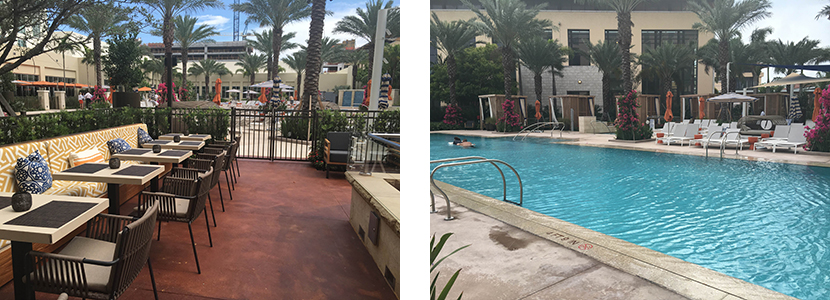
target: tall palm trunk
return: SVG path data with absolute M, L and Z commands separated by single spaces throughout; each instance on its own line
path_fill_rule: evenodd
M 449 54 L 446 61 L 447 65 L 447 72 L 449 80 L 449 85 L 450 101 L 451 105 L 457 106 L 456 82 L 456 61 L 454 55 Z
M 720 74 L 721 88 L 722 86 L 721 93 L 725 93 L 729 91 L 730 86 L 727 86 L 727 66 L 729 55 L 729 40 L 724 39 L 719 41 L 718 48 L 718 58 L 720 62 L 719 70 Z
M 306 84 L 304 88 L 303 108 L 308 109 L 315 109 L 319 106 L 317 99 L 320 73 L 322 62 L 321 58 L 322 50 L 322 36 L 324 24 L 326 0 L 314 0 L 312 6 L 308 46 L 307 50 L 308 52 L 305 70 L 306 70 Z M 298 73 L 298 83 L 300 78 Z
M 205 78 L 205 96 L 207 101 L 210 101 L 210 99 L 207 99 L 208 95 L 210 94 L 209 85 L 209 75 L 206 71 Z
M 273 78 L 272 68 L 273 62 L 273 58 L 270 54 L 267 59 L 267 80 L 272 80 Z
M 501 48 L 502 57 L 502 61 L 504 77 L 504 83 L 505 99 L 511 99 L 512 94 L 511 93 L 514 82 L 515 64 L 513 57 L 514 57 L 512 49 L 505 47 Z
M 671 87 L 671 81 L 672 81 L 670 76 L 662 76 L 661 80 L 660 81 L 661 89 L 662 95 L 661 93 L 661 98 L 664 99 L 664 103 L 666 103 L 665 101 L 668 92 L 670 91 Z M 672 109 L 672 107 L 668 107 L 665 109 L 670 110 L 671 110 L 673 115 L 675 115 Z M 672 101 L 672 104 L 674 104 L 674 101 Z
M 172 46 L 174 38 L 173 36 L 172 19 L 172 15 L 167 14 L 169 15 L 165 15 L 162 28 L 163 28 L 163 41 L 165 48 L 165 66 L 167 93 L 167 98 L 168 106 L 172 107 L 173 98 L 172 67 Z
M 272 63 L 270 74 L 274 75 L 278 74 L 279 63 L 279 57 L 281 42 L 283 31 L 281 27 L 274 26 L 272 29 L 272 47 L 273 51 L 272 55 L 272 59 L 273 65 Z M 273 77 L 270 77 L 269 80 L 273 80 Z
M 352 71 L 351 69 L 352 77 L 352 89 L 356 89 L 357 87 L 357 78 L 356 80 L 358 64 L 356 63 L 352 65 Z
M 537 73 L 535 74 L 534 75 L 534 85 L 536 97 L 536 100 L 541 102 L 542 96 L 542 77 L 541 73 Z
M 632 36 L 631 29 L 632 24 L 630 12 L 621 12 L 617 14 L 618 21 L 619 43 L 622 62 L 621 71 L 622 69 L 623 87 L 624 93 L 627 93 L 632 90 L 633 86 L 632 80 L 630 55 L 631 37 Z
M 101 38 L 99 33 L 95 33 L 93 36 L 93 55 L 95 68 L 96 80 L 96 86 L 103 86 L 102 70 L 101 53 L 102 55 L 101 42 Z
M 302 90 L 304 90 L 300 88 L 305 86 L 302 86 L 302 72 L 298 72 L 297 77 L 297 86 L 295 89 L 295 99 L 302 99 L 302 95 L 304 95 L 307 93 L 303 92 L 301 93 Z M 307 104 L 303 104 L 302 108 L 305 110 L 305 109 L 309 109 L 310 105 L 309 107 L 305 106 Z M 303 100 L 303 103 L 308 103 L 307 101 Z
M 250 85 L 254 85 L 255 83 L 255 78 L 256 72 L 253 72 L 250 76 Z M 249 93 L 249 99 L 253 100 L 252 99 L 254 98 L 252 93 Z M 250 89 L 249 90 L 250 92 Z
M 557 94 L 556 87 L 556 78 L 555 80 L 556 74 L 553 73 L 553 71 L 551 72 L 552 80 L 551 79 L 552 86 L 552 94 L 550 95 L 555 95 Z
M 610 83 L 610 76 L 605 74 L 603 71 L 602 80 L 603 109 L 602 119 L 605 121 L 611 121 L 616 114 L 616 105 L 613 96 L 611 92 Z
M 182 62 L 182 82 L 181 80 L 182 87 L 186 86 L 187 82 L 187 71 L 188 53 L 188 49 L 184 47 L 183 46 L 181 52 L 182 56 L 181 60 Z

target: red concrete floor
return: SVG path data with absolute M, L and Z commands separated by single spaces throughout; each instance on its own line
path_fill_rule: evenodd
M 239 165 L 242 175 L 233 193 L 234 200 L 228 200 L 223 174 L 222 181 L 226 212 L 221 211 L 218 188 L 211 191 L 218 227 L 210 227 L 215 247 L 209 247 L 207 232 L 203 215 L 192 224 L 202 273 L 197 274 L 186 223 L 162 223 L 161 240 L 153 242 L 150 258 L 153 266 L 160 299 L 397 299 L 348 222 L 351 188 L 342 172 L 331 172 L 331 179 L 325 179 L 325 171 L 317 171 L 307 163 L 240 160 Z M 121 299 L 152 299 L 152 287 L 146 266 Z M 9 283 L 0 288 L 0 299 L 13 299 L 13 285 Z M 129 213 L 137 199 L 121 206 L 122 215 Z M 57 295 L 37 293 L 37 299 L 56 299 Z

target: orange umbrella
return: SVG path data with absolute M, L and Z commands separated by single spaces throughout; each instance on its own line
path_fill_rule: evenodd
M 260 92 L 260 96 L 258 98 L 259 101 L 264 104 L 267 103 L 268 99 L 266 95 L 267 93 L 267 92 L 266 88 L 262 87 Z
M 699 100 L 699 119 L 703 119 L 705 116 L 705 111 L 704 113 L 705 107 L 705 99 L 702 97 L 700 97 Z
M 12 83 L 19 85 L 32 85 L 32 83 L 30 82 L 17 80 L 13 80 Z
M 152 88 L 148 87 L 142 87 L 138 89 L 137 90 L 137 91 L 142 92 L 152 91 Z
M 817 119 L 819 115 L 820 107 L 820 100 L 821 94 L 822 92 L 820 88 L 816 87 L 813 93 L 814 93 L 814 107 L 812 116 L 812 120 L 815 122 Z
M 541 111 L 541 103 L 538 99 L 535 103 L 535 106 L 536 112 L 535 116 L 537 120 L 542 118 Z
M 220 104 L 221 96 L 221 84 L 222 82 L 220 78 L 217 78 L 215 85 L 215 88 L 217 92 L 213 99 L 213 102 L 217 104 L 217 105 Z
M 41 81 L 31 82 L 32 85 L 41 86 L 57 86 L 57 83 L 51 82 Z
M 106 100 L 111 104 L 112 104 L 112 94 L 114 93 L 110 92 Z
M 673 95 L 670 90 L 667 92 L 666 101 L 666 106 L 667 108 L 665 113 L 664 118 L 666 122 L 670 122 L 673 118 L 672 109 L 672 99 Z

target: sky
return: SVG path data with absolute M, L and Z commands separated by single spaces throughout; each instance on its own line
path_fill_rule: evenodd
M 341 40 L 356 39 L 356 46 L 360 46 L 368 42 L 367 41 L 348 34 L 333 34 L 332 32 L 337 22 L 346 16 L 355 15 L 358 7 L 365 8 L 366 0 L 338 0 L 338 1 L 326 1 L 326 9 L 334 14 L 332 15 L 327 15 L 324 22 L 324 37 L 332 37 Z M 233 0 L 223 0 L 225 8 L 221 9 L 209 9 L 197 12 L 191 12 L 190 15 L 199 18 L 199 24 L 207 24 L 215 27 L 220 32 L 220 36 L 211 37 L 218 42 L 233 40 L 233 12 L 229 6 L 234 3 Z M 310 18 L 298 22 L 292 23 L 284 27 L 284 33 L 294 32 L 298 33 L 292 42 L 300 44 L 304 44 L 308 37 L 308 33 L 310 25 Z M 247 25 L 247 30 L 245 23 L 248 16 L 240 12 L 240 35 L 246 33 L 260 32 L 266 28 L 259 28 L 259 24 L 253 23 Z M 138 34 L 143 43 L 161 43 L 163 38 L 145 33 Z M 400 0 L 393 1 L 393 6 L 400 6 Z M 283 55 L 292 53 L 296 50 L 286 50 Z M 240 4 L 246 1 L 240 0 Z
M 776 40 L 780 39 L 784 42 L 797 42 L 806 37 L 810 39 L 820 41 L 819 47 L 830 47 L 830 20 L 824 18 L 817 20 L 815 18 L 819 11 L 826 5 L 830 5 L 830 1 L 822 0 L 772 0 L 771 16 L 748 26 L 742 30 L 742 35 L 744 43 L 749 43 L 751 32 L 757 28 L 769 27 L 773 29 L 772 33 L 768 35 L 767 40 Z M 817 72 L 805 71 L 805 75 L 810 76 L 815 76 Z M 773 73 L 772 78 L 778 76 L 783 78 L 783 74 L 777 74 Z M 762 81 L 766 83 L 766 75 Z

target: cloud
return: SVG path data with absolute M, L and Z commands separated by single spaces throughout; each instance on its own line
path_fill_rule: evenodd
M 218 31 L 222 31 L 224 29 L 225 25 L 229 23 L 230 19 L 226 17 L 217 15 L 204 15 L 198 17 L 199 21 L 196 25 L 201 25 L 203 24 L 216 27 Z

